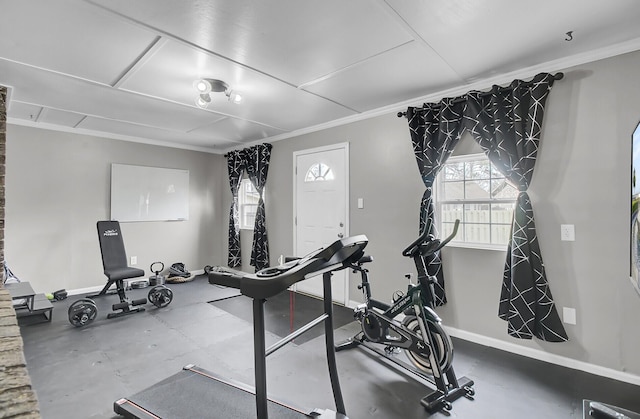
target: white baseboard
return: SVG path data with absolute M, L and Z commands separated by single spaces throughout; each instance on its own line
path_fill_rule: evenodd
M 103 285 L 99 285 L 101 286 L 96 286 L 77 289 L 69 290 L 67 292 L 69 296 L 74 295 L 86 294 L 99 292 L 105 286 Z
M 347 304 L 348 309 L 349 308 L 353 308 L 357 307 L 357 306 L 362 303 L 353 300 L 349 300 Z
M 546 362 L 608 378 L 636 385 L 640 385 L 640 376 L 608 368 L 546 352 L 538 349 L 525 347 L 520 345 L 450 327 L 444 325 L 444 329 L 452 336 L 482 345 Z
M 94 293 L 101 291 L 105 284 L 101 285 L 95 286 L 90 287 L 68 290 L 68 295 L 76 295 Z M 198 270 L 188 271 L 194 275 L 199 275 L 204 274 L 203 268 Z M 138 278 L 134 278 L 130 280 L 132 281 L 127 281 L 127 283 L 133 281 L 143 279 L 142 276 Z

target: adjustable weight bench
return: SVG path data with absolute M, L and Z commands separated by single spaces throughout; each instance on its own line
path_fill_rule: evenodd
M 141 269 L 128 266 L 125 248 L 120 226 L 118 221 L 97 221 L 97 228 L 103 264 L 104 272 L 108 280 L 103 289 L 97 294 L 89 297 L 91 298 L 106 295 L 109 288 L 114 284 L 121 303 L 112 305 L 114 312 L 107 315 L 107 319 L 145 311 L 144 307 L 135 307 L 147 303 L 147 298 L 130 301 L 126 298 L 124 280 L 140 277 L 145 275 L 145 271 Z M 117 312 L 114 310 L 121 310 Z
M 93 298 L 105 295 L 111 286 L 115 284 L 120 302 L 112 305 L 113 312 L 108 314 L 107 319 L 145 311 L 145 307 L 138 307 L 149 302 L 158 308 L 162 308 L 170 304 L 173 298 L 173 292 L 167 287 L 163 285 L 156 285 L 149 292 L 147 298 L 138 299 L 130 301 L 126 297 L 124 280 L 139 277 L 145 274 L 144 270 L 128 266 L 122 235 L 118 221 L 97 221 L 97 227 L 104 271 L 108 281 L 100 293 L 83 298 L 74 302 L 68 309 L 68 317 L 71 324 L 77 327 L 82 327 L 88 325 L 96 318 L 98 310 Z

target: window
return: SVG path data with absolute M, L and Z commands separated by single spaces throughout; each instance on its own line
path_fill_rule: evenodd
M 243 178 L 240 184 L 238 196 L 239 200 L 239 206 L 240 228 L 243 229 L 254 229 L 255 223 L 255 219 L 258 206 L 258 203 L 260 196 L 258 192 L 248 178 Z
M 455 220 L 460 219 L 460 225 L 456 236 L 451 243 L 463 246 L 502 249 L 508 244 L 515 204 L 518 192 L 493 165 L 483 153 L 450 158 L 439 173 L 436 180 L 436 212 L 441 237 L 445 237 L 452 232 Z
M 307 171 L 304 181 L 305 182 L 325 181 L 334 180 L 334 173 L 330 167 L 323 163 L 314 163 Z

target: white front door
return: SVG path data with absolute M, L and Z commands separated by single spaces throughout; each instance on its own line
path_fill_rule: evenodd
M 294 153 L 294 214 L 295 218 L 294 233 L 294 248 L 296 256 L 301 257 L 313 251 L 324 247 L 343 237 L 348 236 L 348 142 L 335 145 L 302 151 Z M 342 270 L 334 273 L 332 280 L 332 295 L 334 301 L 346 305 L 348 297 L 347 270 Z M 322 276 L 296 283 L 296 291 L 323 297 Z

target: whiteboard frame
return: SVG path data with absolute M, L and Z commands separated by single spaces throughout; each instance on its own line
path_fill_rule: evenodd
M 176 221 L 189 220 L 189 170 L 111 163 L 110 209 L 111 219 L 121 222 Z

